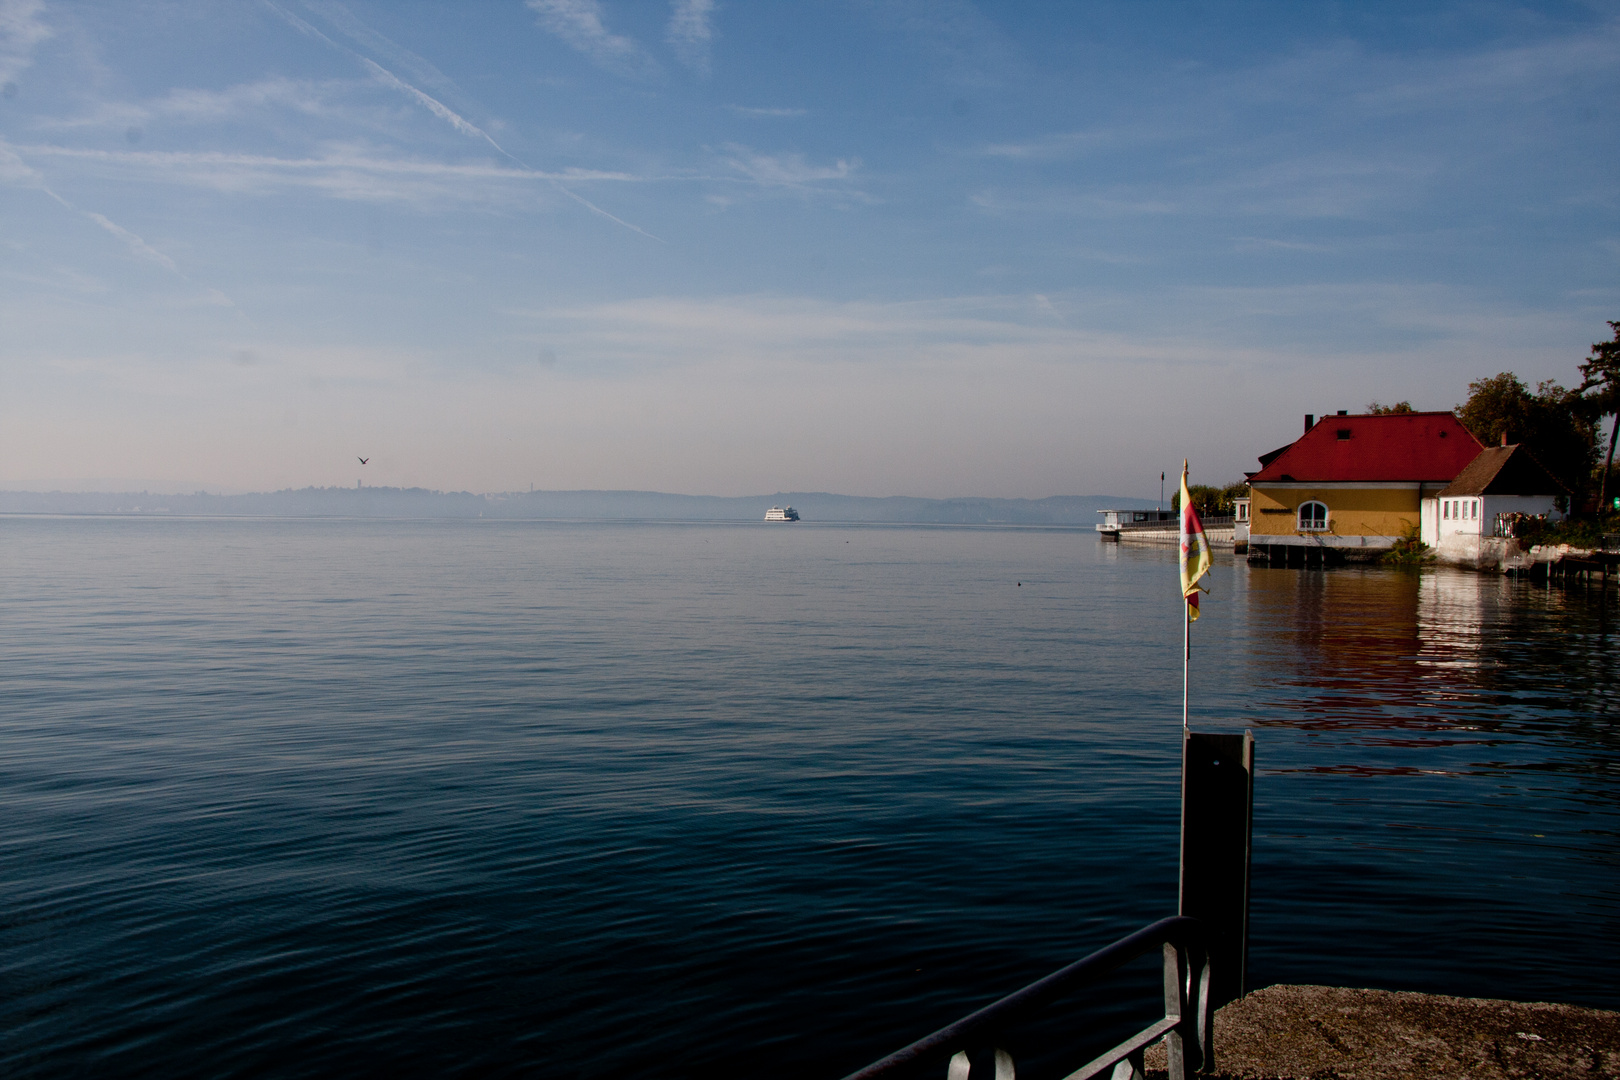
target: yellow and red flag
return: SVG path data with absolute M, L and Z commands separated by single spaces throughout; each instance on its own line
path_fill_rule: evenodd
M 1188 622 L 1196 620 L 1199 615 L 1199 580 L 1211 569 L 1212 561 L 1209 545 L 1200 520 L 1193 506 L 1188 486 L 1188 465 L 1184 460 L 1180 492 L 1180 573 L 1182 592 L 1186 602 Z

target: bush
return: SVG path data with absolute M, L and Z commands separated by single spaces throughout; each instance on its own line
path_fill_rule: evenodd
M 1381 558 L 1385 564 L 1400 566 L 1420 566 L 1432 560 L 1434 555 L 1430 548 L 1420 540 L 1419 525 L 1410 523 L 1403 528 L 1401 538 L 1397 540 L 1392 550 Z

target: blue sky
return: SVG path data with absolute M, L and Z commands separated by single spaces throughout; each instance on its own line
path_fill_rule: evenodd
M 1195 481 L 1228 482 L 1299 431 L 1300 415 L 1406 398 L 1422 409 L 1456 405 L 1470 380 L 1505 370 L 1568 382 L 1620 302 L 1620 4 L 826 2 L 511 0 L 456 5 L 298 0 L 108 4 L 0 1 L 0 486 L 244 490 L 365 481 L 453 489 L 630 488 L 727 495 L 789 490 L 928 495 L 1157 494 L 1157 474 L 1191 458 Z

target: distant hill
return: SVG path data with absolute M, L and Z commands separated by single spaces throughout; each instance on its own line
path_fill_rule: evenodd
M 1101 507 L 1138 508 L 1153 506 L 1152 500 L 1097 496 L 1055 496 L 1041 499 L 866 497 L 817 492 L 785 492 L 749 497 L 698 496 L 636 491 L 551 491 L 486 494 L 432 491 L 420 488 L 310 488 L 240 495 L 123 493 L 0 492 L 0 513 L 84 515 L 144 515 L 264 517 L 345 517 L 410 519 L 483 518 L 567 520 L 761 521 L 768 507 L 793 505 L 807 522 L 951 524 L 1091 525 Z

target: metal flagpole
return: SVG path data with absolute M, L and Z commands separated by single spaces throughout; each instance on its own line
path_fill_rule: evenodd
M 1184 596 L 1184 657 L 1183 722 L 1184 732 L 1188 727 L 1188 693 L 1190 658 L 1190 600 Z

